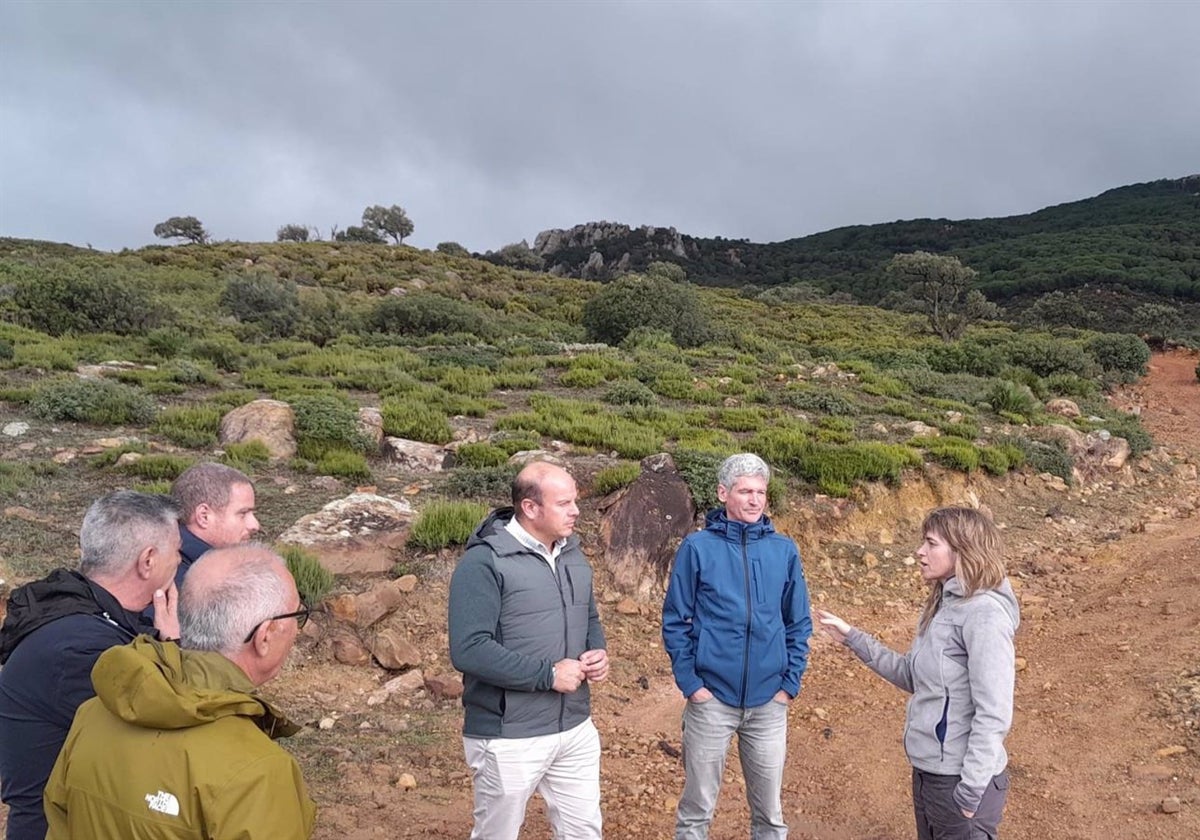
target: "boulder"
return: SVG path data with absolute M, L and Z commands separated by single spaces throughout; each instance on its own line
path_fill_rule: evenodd
M 333 657 L 340 663 L 353 666 L 367 665 L 371 659 L 371 654 L 356 636 L 346 633 L 337 635 L 332 641 Z
M 414 645 L 406 639 L 397 631 L 391 628 L 386 628 L 377 634 L 369 649 L 377 662 L 384 668 L 390 670 L 405 670 L 420 665 L 422 660 L 421 655 Z
M 462 696 L 463 690 L 463 684 L 460 678 L 450 675 L 427 675 L 424 680 L 424 686 L 426 690 L 435 700 L 456 699 Z
M 405 543 L 415 513 L 408 501 L 366 493 L 355 493 L 330 502 L 317 512 L 305 515 L 282 533 L 278 539 L 279 543 L 303 546 L 317 555 L 325 567 L 336 574 L 387 572 L 394 565 L 396 553 Z
M 600 545 L 601 562 L 611 571 L 614 588 L 622 594 L 644 600 L 665 583 L 676 548 L 683 537 L 694 529 L 695 509 L 688 486 L 668 454 L 658 454 L 642 460 L 642 473 L 632 484 L 615 492 L 601 502 Z
M 546 461 L 561 466 L 565 466 L 565 462 L 561 458 L 549 451 L 544 449 L 536 449 L 532 450 L 524 450 L 516 452 L 509 458 L 507 463 L 510 465 L 523 467 L 528 464 L 537 461 Z
M 294 410 L 285 402 L 268 399 L 260 399 L 231 410 L 222 418 L 219 429 L 219 440 L 222 445 L 258 440 L 264 444 L 273 459 L 288 459 L 296 454 Z
M 1046 403 L 1046 409 L 1049 413 L 1069 418 L 1076 418 L 1081 416 L 1081 411 L 1078 405 L 1074 401 L 1064 398 L 1055 398 Z
M 360 434 L 372 441 L 374 446 L 378 448 L 384 438 L 382 415 L 380 409 L 373 407 L 360 407 L 357 413 L 357 427 Z
M 404 593 L 396 585 L 396 581 L 383 581 L 355 597 L 353 624 L 360 628 L 369 627 L 396 610 L 405 600 Z
M 454 464 L 454 454 L 443 446 L 392 437 L 384 437 L 382 447 L 382 452 L 387 460 L 405 471 L 425 473 L 440 472 Z

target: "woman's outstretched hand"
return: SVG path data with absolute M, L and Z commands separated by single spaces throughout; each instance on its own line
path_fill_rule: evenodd
M 837 642 L 844 643 L 851 630 L 851 626 L 841 618 L 836 615 L 818 608 L 815 612 L 822 629 Z

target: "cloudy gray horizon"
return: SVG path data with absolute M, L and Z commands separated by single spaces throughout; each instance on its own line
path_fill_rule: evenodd
M 777 241 L 842 226 L 926 217 L 971 218 L 1025 213 L 1125 185 L 1200 172 L 1200 3 L 1180 2 L 491 2 L 79 2 L 0 0 L 0 234 L 116 249 L 154 243 L 153 226 L 171 216 L 196 215 L 215 239 L 270 242 L 284 223 L 347 228 L 369 204 L 402 205 L 416 226 L 409 243 L 424 248 L 451 240 L 479 252 L 590 220 L 670 226 L 690 235 Z

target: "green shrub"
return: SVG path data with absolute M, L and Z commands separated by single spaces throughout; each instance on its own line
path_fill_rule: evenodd
M 177 359 L 163 369 L 165 373 L 173 382 L 188 385 L 216 385 L 220 383 L 220 377 L 210 364 L 190 359 Z
M 605 402 L 618 405 L 631 405 L 652 406 L 658 401 L 654 391 L 637 379 L 621 379 L 613 382 L 609 387 L 603 397 Z
M 219 369 L 228 372 L 236 372 L 241 370 L 245 363 L 245 353 L 242 346 L 229 336 L 200 340 L 192 343 L 189 352 L 193 358 L 209 361 Z
M 757 408 L 727 408 L 719 410 L 716 414 L 715 423 L 722 428 L 734 432 L 753 432 L 762 429 L 765 422 L 765 418 L 762 411 Z
M 1089 379 L 1073 374 L 1053 374 L 1043 380 L 1042 385 L 1047 394 L 1068 397 L 1092 397 L 1099 394 L 1100 389 L 1094 380 Z
M 453 431 L 445 414 L 437 409 L 425 403 L 399 398 L 389 398 L 382 401 L 381 410 L 384 431 L 385 435 L 436 444 L 444 444 L 453 439 Z
M 457 465 L 468 467 L 494 467 L 506 464 L 509 456 L 503 449 L 486 442 L 463 444 L 455 452 Z
M 509 371 L 501 371 L 494 375 L 495 388 L 503 390 L 533 390 L 541 386 L 542 379 L 541 373 Z
M 998 442 L 1002 445 L 1009 445 L 1018 447 L 1024 456 L 1024 461 L 1037 473 L 1048 473 L 1062 478 L 1068 485 L 1073 483 L 1073 459 L 1058 442 L 1045 442 L 1033 440 L 1020 435 L 1003 438 Z
M 1150 349 L 1142 339 L 1135 335 L 1111 333 L 1095 336 L 1086 343 L 1085 349 L 1106 373 L 1117 374 L 1122 381 L 1130 382 L 1146 374 L 1151 355 Z
M 107 426 L 128 424 L 145 425 L 153 419 L 157 408 L 152 399 L 139 389 L 108 380 L 65 378 L 51 381 L 37 388 L 29 407 L 36 416 L 51 420 L 67 420 Z
M 1018 415 L 1025 417 L 1032 415 L 1037 410 L 1037 401 L 1029 387 L 1005 380 L 999 380 L 994 383 L 987 396 L 987 401 L 995 411 Z
M 613 451 L 626 458 L 639 459 L 663 450 L 663 434 L 655 428 L 600 409 L 596 404 L 535 394 L 529 399 L 534 411 L 500 417 L 495 424 L 498 429 L 533 431 L 539 434 L 600 450 Z
M 607 284 L 583 306 L 582 323 L 591 340 L 618 345 L 637 328 L 642 327 L 669 332 L 674 343 L 680 347 L 694 347 L 706 342 L 710 332 L 708 317 L 696 288 L 684 282 L 677 282 L 664 276 L 629 274 Z
M 220 306 L 242 322 L 256 326 L 266 335 L 280 337 L 293 335 L 301 316 L 299 294 L 296 284 L 289 281 L 277 279 L 269 274 L 261 273 L 249 276 L 234 276 L 228 280 L 220 298 Z
M 679 448 L 672 454 L 677 470 L 684 479 L 688 486 L 697 509 L 706 512 L 722 505 L 717 496 L 717 473 L 721 464 L 730 453 Z
M 317 458 L 315 469 L 320 474 L 360 481 L 371 478 L 371 473 L 363 453 L 338 446 L 324 449 Z
M 485 310 L 464 302 L 429 292 L 417 292 L 398 297 L 389 296 L 376 305 L 368 320 L 368 325 L 378 332 L 396 335 L 427 336 L 435 334 L 467 333 L 482 338 L 488 338 L 494 333 Z
M 449 546 L 465 544 L 489 511 L 486 505 L 470 502 L 443 501 L 439 500 L 429 503 L 413 523 L 408 539 L 408 546 L 429 550 L 435 550 Z
M 239 443 L 229 443 L 224 446 L 224 455 L 222 459 L 228 465 L 247 473 L 252 472 L 254 468 L 268 463 L 270 459 L 270 453 L 266 445 L 260 440 L 255 439 Z
M 37 330 L 56 336 L 71 332 L 80 333 L 106 332 L 121 335 L 140 334 L 158 325 L 166 316 L 145 291 L 112 270 L 93 271 L 72 266 L 61 266 L 47 273 L 17 284 L 12 294 L 12 305 L 20 322 Z
M 315 607 L 322 602 L 332 589 L 334 581 L 334 574 L 324 567 L 317 556 L 297 546 L 282 546 L 280 552 L 295 582 L 301 601 L 310 608 Z
M 802 383 L 790 386 L 781 393 L 779 398 L 782 403 L 798 410 L 819 413 L 837 415 L 856 415 L 859 410 L 858 406 L 851 398 L 827 389 Z
M 483 499 L 507 503 L 511 500 L 511 484 L 520 467 L 507 465 L 490 467 L 458 467 L 449 474 L 446 485 L 447 492 L 454 496 L 478 499 Z
M 121 467 L 124 472 L 130 475 L 154 481 L 168 480 L 172 481 L 195 463 L 195 459 L 190 457 L 162 454 L 150 454 L 126 464 Z
M 1025 455 L 1020 448 L 1012 444 L 1003 444 L 995 446 L 979 447 L 980 462 L 984 469 L 992 475 L 1002 475 L 1011 470 L 1019 468 L 1025 462 Z
M 301 457 L 317 461 L 325 452 L 341 449 L 363 452 L 370 448 L 373 442 L 359 430 L 356 407 L 343 397 L 331 394 L 309 394 L 292 397 L 291 403 L 295 416 L 295 427 L 298 449 Z
M 604 371 L 593 368 L 580 368 L 572 367 L 559 376 L 559 384 L 564 387 L 577 388 L 587 388 L 594 387 L 605 381 Z
M 486 369 L 478 367 L 468 368 L 450 368 L 443 371 L 438 378 L 438 384 L 449 393 L 475 397 L 487 395 L 494 389 L 496 382 Z
M 259 398 L 259 394 L 253 390 L 245 389 L 230 389 L 207 395 L 206 399 L 209 404 L 223 407 L 227 409 L 236 408 L 249 403 Z
M 918 437 L 909 441 L 909 445 L 922 448 L 935 461 L 945 466 L 969 473 L 978 469 L 981 463 L 980 451 L 971 443 L 960 438 L 950 437 Z
M 1087 375 L 1091 366 L 1091 360 L 1081 347 L 1073 343 L 1048 336 L 1024 334 L 1014 334 L 1013 338 L 1005 347 L 1006 355 L 1010 364 L 1026 368 L 1041 377 L 1049 376 L 1057 373 L 1072 373 L 1078 375 Z
M 597 473 L 593 482 L 593 491 L 599 495 L 605 495 L 633 483 L 641 475 L 641 465 L 636 462 L 624 462 L 602 469 Z
M 223 412 L 219 407 L 211 405 L 200 405 L 192 407 L 168 407 L 159 413 L 152 427 L 153 431 L 163 435 L 177 445 L 189 448 L 204 448 L 215 444 Z
M 35 387 L 0 387 L 0 400 L 20 404 L 27 404 L 32 401 L 36 393 Z

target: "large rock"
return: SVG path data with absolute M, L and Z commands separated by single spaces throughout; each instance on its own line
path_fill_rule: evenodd
M 317 512 L 304 516 L 280 535 L 278 542 L 306 547 L 317 555 L 328 569 L 336 574 L 387 572 L 394 566 L 397 551 L 404 546 L 415 512 L 407 501 L 365 493 L 355 493 L 330 502 Z
M 642 460 L 642 474 L 629 486 L 613 493 L 601 503 L 600 544 L 602 563 L 611 571 L 614 588 L 620 593 L 644 600 L 665 583 L 675 551 L 681 539 L 694 529 L 695 507 L 688 487 L 668 454 L 658 454 Z
M 295 426 L 294 412 L 289 404 L 278 400 L 260 399 L 231 410 L 221 420 L 219 431 L 220 444 L 241 443 L 256 440 L 263 442 L 273 459 L 286 459 L 296 455 Z
M 1114 436 L 1105 429 L 1087 433 L 1066 425 L 1054 424 L 1038 429 L 1040 437 L 1058 442 L 1074 460 L 1073 479 L 1084 484 L 1102 477 L 1104 473 L 1121 470 L 1126 464 L 1131 452 L 1128 442 L 1123 438 Z
M 372 654 L 378 663 L 385 669 L 401 671 L 420 666 L 422 659 L 420 651 L 397 631 L 391 628 L 386 628 L 377 634 L 370 648 Z
M 371 407 L 360 407 L 357 413 L 357 428 L 360 434 L 370 440 L 377 449 L 384 438 L 382 413 L 379 408 Z
M 1069 418 L 1076 418 L 1081 416 L 1081 412 L 1079 407 L 1074 401 L 1064 398 L 1055 398 L 1046 403 L 1046 410 L 1050 413 Z
M 392 437 L 384 437 L 382 450 L 385 457 L 391 462 L 406 471 L 427 473 L 440 472 L 454 464 L 454 453 L 442 446 Z
M 405 594 L 395 581 L 385 581 L 356 596 L 352 621 L 360 628 L 367 628 L 396 610 L 405 601 Z

